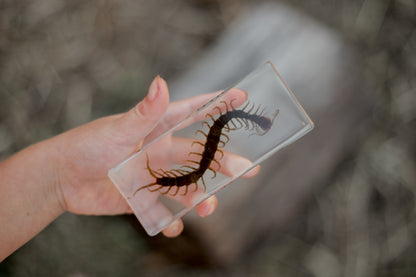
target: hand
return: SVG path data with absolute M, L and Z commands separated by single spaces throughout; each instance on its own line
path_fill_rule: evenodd
M 141 148 L 146 141 L 158 136 L 162 130 L 166 130 L 180 118 L 194 111 L 200 106 L 213 98 L 216 94 L 207 94 L 169 104 L 169 95 L 166 82 L 161 77 L 156 77 L 150 87 L 147 97 L 131 110 L 125 113 L 102 118 L 64 133 L 50 140 L 52 146 L 55 151 L 54 161 L 56 176 L 56 188 L 62 209 L 79 214 L 114 214 L 131 213 L 131 210 L 124 199 L 107 176 L 107 171 Z M 213 196 L 196 207 L 198 214 L 203 217 L 212 213 L 217 205 L 217 198 Z M 166 236 L 171 237 L 179 235 L 183 228 L 183 222 L 179 219 L 166 228 L 163 232 Z M 164 149 L 175 143 L 174 139 L 181 140 L 167 136 L 160 142 Z M 247 95 L 242 91 L 235 91 L 236 98 L 245 101 Z M 235 159 L 237 156 L 226 153 L 225 159 Z M 255 175 L 258 171 L 256 169 L 245 175 L 249 177 Z M 231 169 L 225 165 L 221 170 L 226 173 Z

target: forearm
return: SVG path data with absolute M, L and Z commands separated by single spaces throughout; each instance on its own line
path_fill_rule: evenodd
M 54 163 L 53 159 L 54 151 L 49 142 L 41 142 L 27 148 L 16 154 L 0 164 L 0 261 L 1 261 L 33 237 L 63 212 L 62 208 L 59 201 L 54 171 L 53 167 Z

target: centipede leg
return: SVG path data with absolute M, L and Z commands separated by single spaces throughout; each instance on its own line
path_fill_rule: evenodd
M 154 192 L 159 190 L 163 188 L 164 186 L 159 184 L 159 185 L 160 186 L 155 189 L 149 189 L 150 192 Z M 155 182 L 154 184 L 156 184 Z
M 203 121 L 201 124 L 201 127 L 204 127 L 205 124 L 208 128 L 209 130 L 211 126 L 209 125 L 207 121 Z
M 199 141 L 193 141 L 191 145 L 191 147 L 195 144 L 201 145 L 203 147 L 206 145 Z
M 266 108 L 263 108 L 260 113 L 260 116 L 263 116 L 265 114 L 266 110 Z
M 209 166 L 208 170 L 212 171 L 214 175 L 211 179 L 214 179 L 216 176 L 216 171 L 210 167 Z
M 163 192 L 161 191 L 159 192 L 163 195 L 167 195 L 173 187 L 174 186 L 169 186 L 167 190 L 168 191 Z
M 176 174 L 180 174 L 176 176 L 183 176 L 181 175 L 189 173 L 180 169 L 174 169 L 171 171 L 178 173 Z
M 186 175 L 187 174 L 191 172 L 186 170 L 180 169 L 175 169 L 175 171 L 182 175 Z
M 217 106 L 213 109 L 217 109 L 219 114 L 221 115 L 222 113 L 221 108 L 220 110 L 219 106 Z
M 181 193 L 182 196 L 186 195 L 188 191 L 188 186 L 190 185 L 185 185 L 185 191 L 182 195 Z
M 257 113 L 261 107 L 261 105 L 258 105 L 258 106 L 254 113 L 252 114 L 257 114 Z
M 231 100 L 229 104 L 231 108 L 231 110 L 235 110 L 235 109 L 232 104 L 234 100 L 235 102 L 236 99 L 235 98 Z
M 250 103 L 250 101 L 248 101 L 244 107 L 240 109 L 243 111 L 247 108 Z
M 206 186 L 205 182 L 203 178 L 203 176 L 201 176 L 201 180 L 203 184 L 204 188 L 204 193 L 206 190 Z
M 133 196 L 135 196 L 137 192 L 138 192 L 143 189 L 148 188 L 152 186 L 157 185 L 157 183 L 151 183 L 153 184 L 146 185 L 137 189 L 133 194 Z
M 249 121 L 246 119 L 242 119 L 245 124 L 245 130 L 248 130 L 250 127 L 250 121 Z
M 221 168 L 221 164 L 215 159 L 213 159 L 211 160 L 217 164 L 219 169 Z
M 253 103 L 251 107 L 247 112 L 247 113 L 251 113 L 254 108 L 255 108 L 255 104 Z
M 244 126 L 244 122 L 241 122 L 243 121 L 239 118 L 234 119 L 241 125 L 237 128 L 240 129 Z
M 198 190 L 198 186 L 197 182 L 193 183 L 195 184 L 195 188 L 193 192 L 196 192 Z M 202 180 L 202 177 L 201 178 Z
M 165 175 L 166 176 L 171 177 L 175 177 L 170 171 L 166 171 L 162 169 L 160 169 Z
M 224 143 L 228 143 L 230 139 L 226 134 L 222 133 L 220 134 L 223 136 L 228 140 Z
M 237 130 L 238 128 L 235 124 L 233 120 L 232 120 L 228 123 L 231 124 L 235 127 L 233 128 L 229 127 L 229 130 Z
M 190 162 L 196 164 L 200 165 L 199 164 L 199 162 L 197 161 L 190 160 L 186 160 L 186 162 Z
M 217 152 L 221 154 L 221 158 L 218 159 L 222 159 L 224 156 L 224 154 L 222 150 L 221 149 L 217 149 Z
M 206 134 L 202 131 L 201 130 L 197 130 L 195 133 L 195 134 L 200 133 L 204 136 L 206 137 L 204 138 L 207 138 L 207 134 Z
M 188 155 L 188 156 L 192 154 L 197 155 L 202 157 L 202 153 L 193 152 L 189 152 Z
M 187 165 L 183 165 L 182 167 L 191 169 L 193 171 L 197 169 L 197 168 Z
M 226 101 L 221 101 L 221 104 L 222 102 L 225 106 L 227 113 L 229 110 L 229 109 L 228 105 Z
M 209 113 L 205 116 L 208 117 L 213 121 L 214 124 L 215 120 L 214 117 L 210 114 Z
M 174 169 L 170 170 L 169 173 L 172 173 L 170 174 L 174 175 L 174 177 L 178 177 L 182 175 L 180 173 L 179 175 L 175 173 L 178 172 Z
M 175 186 L 177 187 L 175 193 L 171 196 L 176 196 L 178 194 L 180 187 L 179 186 Z

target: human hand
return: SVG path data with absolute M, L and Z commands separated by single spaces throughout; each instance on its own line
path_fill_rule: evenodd
M 107 176 L 107 171 L 141 148 L 146 141 L 158 136 L 162 130 L 166 130 L 180 118 L 194 111 L 200 106 L 213 98 L 216 94 L 207 94 L 169 104 L 169 95 L 166 82 L 157 76 L 150 86 L 149 92 L 145 99 L 128 112 L 99 119 L 64 133 L 50 140 L 55 151 L 54 162 L 55 166 L 57 191 L 62 208 L 71 212 L 79 214 L 114 214 L 131 213 L 131 210 L 124 199 Z M 217 205 L 217 198 L 214 195 L 196 207 L 198 214 L 203 217 L 212 213 Z M 183 229 L 183 222 L 179 218 L 162 232 L 168 237 L 177 236 Z M 167 135 L 161 143 L 161 149 L 171 149 L 170 145 L 176 145 L 181 140 Z M 247 95 L 242 91 L 236 91 L 236 98 L 245 101 Z M 245 177 L 256 175 L 257 170 L 251 170 Z M 220 171 L 226 173 L 231 169 L 223 165 Z M 227 153 L 226 157 L 234 160 L 238 157 Z

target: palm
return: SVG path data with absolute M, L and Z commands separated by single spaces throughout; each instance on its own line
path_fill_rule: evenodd
M 129 211 L 128 205 L 107 176 L 107 171 L 139 149 L 142 144 L 153 139 L 171 127 L 181 119 L 212 98 L 215 94 L 204 95 L 177 102 L 171 103 L 164 116 L 156 127 L 149 133 L 138 139 L 128 134 L 120 134 L 113 129 L 124 114 L 105 117 L 65 133 L 59 138 L 67 141 L 68 148 L 62 151 L 65 158 L 64 168 L 59 169 L 59 179 L 66 207 L 68 211 L 81 214 L 117 214 Z M 177 148 L 177 153 L 170 153 L 175 156 L 188 153 L 185 149 L 190 146 L 189 142 L 170 136 L 166 136 L 158 142 L 158 147 L 152 147 L 152 153 L 148 154 L 160 165 L 169 163 L 166 153 Z M 245 94 L 237 90 L 234 95 L 230 93 L 230 97 L 241 99 L 240 104 L 245 101 Z M 176 147 L 181 144 L 185 147 Z

